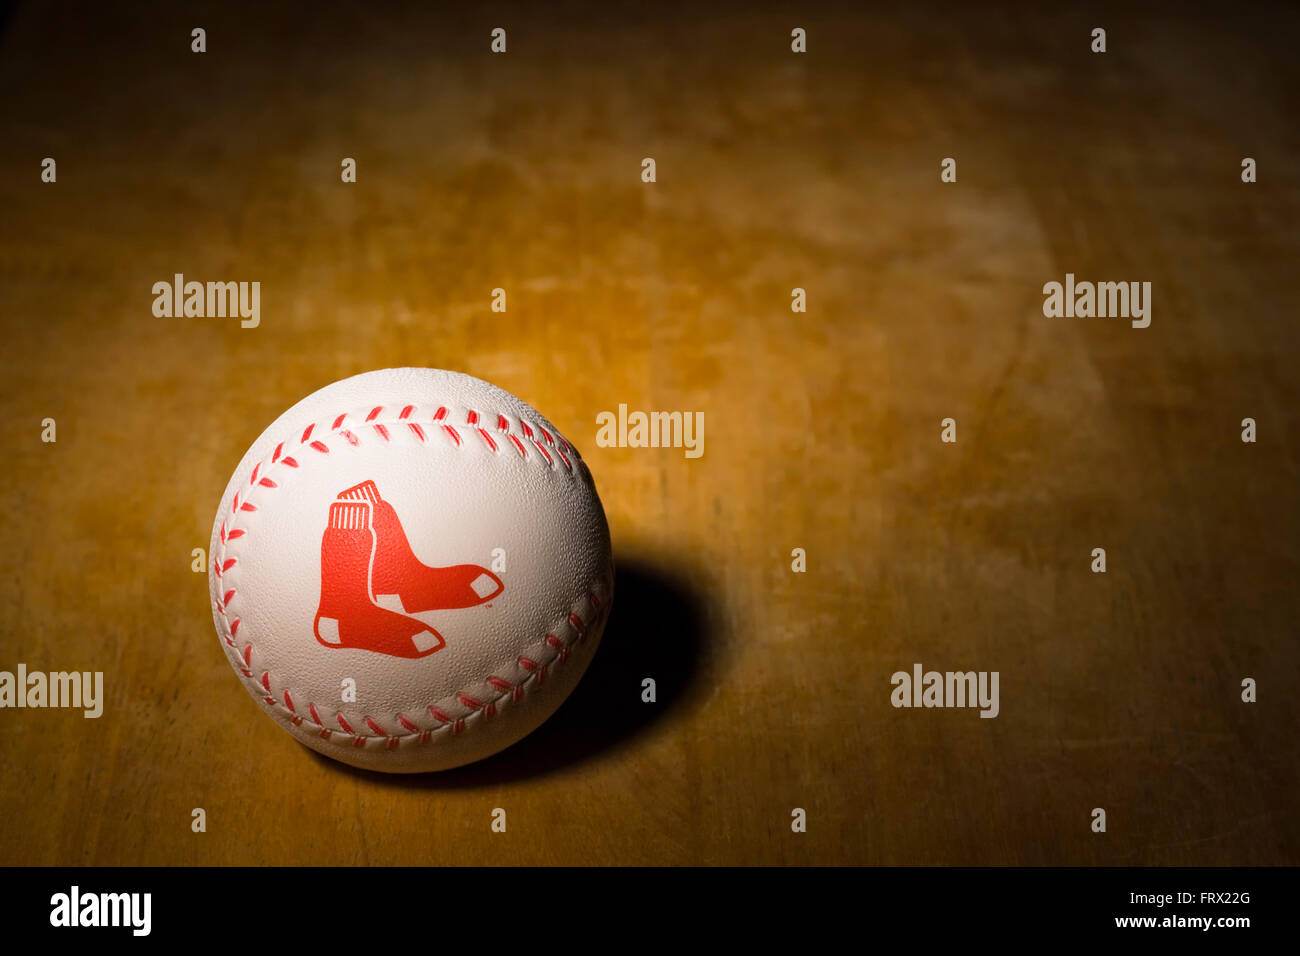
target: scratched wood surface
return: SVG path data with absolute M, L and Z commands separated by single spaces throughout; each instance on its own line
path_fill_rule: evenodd
M 1102 11 L 913 6 L 910 13 L 674 6 L 356 10 L 328 4 L 305 16 L 226 4 L 88 7 L 21 4 L 7 11 L 0 40 L 0 286 L 4 545 L 0 550 L 0 669 L 103 670 L 105 714 L 0 709 L 0 862 L 130 864 L 799 864 L 1300 864 L 1297 788 L 1298 292 L 1295 9 L 1267 6 L 1248 18 L 1182 8 L 1178 19 L 1131 5 Z M 456 368 L 501 384 L 550 416 L 586 454 L 605 504 L 620 570 L 616 608 L 595 663 L 570 703 L 533 737 L 481 765 L 413 780 L 357 773 L 300 749 L 239 688 L 213 634 L 204 576 L 190 570 L 231 469 L 262 428 L 301 396 L 348 374 L 401 364 Z M 153 317 L 150 288 L 174 275 L 262 282 L 261 323 Z M 1041 286 L 1070 272 L 1082 279 L 1153 282 L 1152 323 L 1042 317 Z M 1000 672 L 1000 715 L 890 707 L 891 673 L 925 668 Z M 704 412 L 705 453 L 595 447 L 596 414 L 619 407 Z M 1088 33 L 1107 26 L 1111 52 L 1090 54 Z M 487 53 L 494 26 L 509 30 L 508 55 Z M 789 53 L 791 27 L 808 29 L 809 54 Z M 208 53 L 188 52 L 192 27 L 208 29 Z M 358 183 L 338 182 L 343 156 L 358 159 Z M 957 159 L 958 183 L 939 183 L 939 160 Z M 1258 160 L 1260 183 L 1240 183 L 1244 156 Z M 1092 548 L 1107 549 L 1109 573 L 1090 573 Z M 58 160 L 56 185 L 38 181 L 44 156 Z M 658 680 L 658 704 L 639 701 L 644 676 Z M 508 290 L 508 313 L 488 311 L 493 288 Z M 658 183 L 639 181 L 644 156 L 658 160 Z M 1258 420 L 1258 443 L 1240 442 L 1242 418 Z M 1240 702 L 1244 677 L 1259 680 L 1258 703 Z M 791 314 L 792 288 L 807 289 L 808 313 Z M 938 441 L 944 417 L 957 420 L 957 444 Z M 791 549 L 807 549 L 807 573 L 791 573 Z M 489 832 L 495 807 L 507 809 L 508 832 Z M 1090 832 L 1094 807 L 1108 811 L 1107 833 Z M 807 810 L 807 833 L 791 833 L 792 809 Z M 207 811 L 207 833 L 190 832 L 193 808 Z M 44 418 L 57 420 L 57 443 L 39 440 Z

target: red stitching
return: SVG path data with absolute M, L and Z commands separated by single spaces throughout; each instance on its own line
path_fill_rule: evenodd
M 464 692 L 455 695 L 460 704 L 490 720 L 497 712 L 496 703 L 508 694 L 513 702 L 522 699 L 529 679 L 543 685 L 548 667 L 521 655 L 517 663 L 530 675 L 518 684 L 492 674 L 484 682 L 500 693 L 496 699 L 485 701 Z M 567 620 L 577 635 L 571 645 L 549 633 L 544 640 L 556 653 L 555 662 L 563 664 L 572 646 L 582 641 L 591 625 L 603 621 L 602 602 L 592 590 L 585 595 L 596 615 L 590 624 L 571 611 Z M 363 747 L 368 740 L 383 738 L 388 749 L 396 749 L 401 737 L 386 732 L 371 716 L 362 717 L 375 736 L 358 734 L 340 712 L 335 719 L 356 747 Z M 224 556 L 227 544 L 248 534 L 245 528 L 229 528 L 223 519 L 219 533 L 222 554 L 212 567 L 218 578 L 237 564 L 237 558 Z M 215 603 L 231 634 L 222 638 L 232 648 L 242 619 L 229 617 L 229 605 L 238 592 L 231 587 Z M 574 466 L 565 453 L 578 454 L 561 436 L 558 440 L 539 425 L 538 430 L 572 474 Z M 467 717 L 454 718 L 432 704 L 427 711 L 443 727 L 450 727 L 453 734 L 463 733 Z M 528 453 L 523 441 L 511 432 L 509 419 L 498 412 L 496 429 L 507 436 L 525 460 Z M 384 409 L 379 405 L 366 414 L 365 421 L 384 442 L 392 441 L 386 423 L 374 421 Z M 349 429 L 340 429 L 349 413 L 343 413 L 334 418 L 330 429 L 355 447 L 361 444 L 361 437 Z M 422 729 L 400 713 L 394 719 L 422 744 L 430 740 L 433 730 Z M 523 437 L 537 447 L 551 468 L 555 467 L 554 459 L 536 438 L 532 427 L 521 418 L 518 425 Z M 497 452 L 500 447 L 485 428 L 479 427 L 479 412 L 469 409 L 466 423 L 477 430 L 490 450 Z M 396 419 L 407 424 L 412 434 L 423 444 L 427 434 L 417 422 L 408 421 L 416 406 L 405 405 Z M 279 483 L 261 475 L 262 462 L 257 462 L 250 475 L 249 488 L 279 489 Z M 315 423 L 307 425 L 298 441 L 324 455 L 331 451 L 321 439 L 313 439 Z M 267 464 L 298 468 L 300 462 L 283 454 L 284 442 L 276 445 Z M 259 508 L 236 493 L 232 498 L 231 516 L 257 512 Z M 324 725 L 314 703 L 308 703 L 308 711 L 322 738 L 329 739 L 334 732 Z M 251 671 L 253 643 L 246 643 L 241 655 L 245 667 L 237 668 L 247 679 L 254 679 Z M 283 690 L 284 706 L 294 724 L 303 722 L 287 689 Z M 269 672 L 263 671 L 259 682 L 268 694 L 262 698 L 268 706 L 275 707 Z M 443 423 L 442 428 L 458 449 L 464 445 L 455 426 Z M 433 417 L 433 422 L 446 422 L 447 407 L 439 407 Z M 601 576 L 606 587 L 613 587 L 609 576 Z
M 558 651 L 556 660 L 562 665 L 567 659 L 569 648 L 561 642 L 558 638 L 551 634 L 546 635 L 546 641 L 552 648 Z

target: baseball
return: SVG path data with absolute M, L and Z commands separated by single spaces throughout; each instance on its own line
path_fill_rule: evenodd
M 302 399 L 262 432 L 236 468 L 218 508 L 211 539 L 209 579 L 214 622 L 223 648 L 244 687 L 271 717 L 301 743 L 336 760 L 375 771 L 419 772 L 452 768 L 490 756 L 524 737 L 557 709 L 580 680 L 599 642 L 613 598 L 613 567 L 608 527 L 590 472 L 575 448 L 530 406 L 502 389 L 461 373 L 404 367 L 371 372 L 333 383 Z

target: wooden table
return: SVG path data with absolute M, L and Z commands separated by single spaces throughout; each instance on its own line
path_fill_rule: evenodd
M 0 555 L 0 669 L 103 671 L 104 716 L 61 710 L 0 710 L 0 862 L 119 864 L 1243 864 L 1299 862 L 1296 543 L 1300 542 L 1296 106 L 1295 9 L 1268 4 L 1249 17 L 965 6 L 769 14 L 749 5 L 478 13 L 317 5 L 310 17 L 233 7 L 78 8 L 20 5 L 0 34 L 0 136 L 3 502 L 7 531 Z M 401 365 L 455 368 L 498 383 L 543 410 L 585 453 L 608 511 L 619 568 L 617 605 L 597 658 L 575 697 L 536 735 L 485 763 L 420 779 L 367 775 L 312 755 L 275 727 L 237 685 L 212 630 L 205 576 L 190 569 L 231 469 L 262 428 L 302 395 L 357 371 Z M 924 668 L 999 672 L 1001 713 L 891 707 L 892 673 Z M 153 316 L 151 285 L 173 277 L 261 282 L 261 322 Z M 1152 322 L 1043 316 L 1043 285 L 1069 273 L 1082 280 L 1152 282 Z M 595 446 L 597 414 L 628 408 L 704 412 L 705 453 Z M 1092 27 L 1108 29 L 1108 53 L 1090 53 Z M 508 53 L 488 52 L 495 26 L 508 29 Z M 808 53 L 789 52 L 793 27 L 807 29 Z M 207 29 L 207 53 L 190 53 L 192 27 Z M 1242 157 L 1258 161 L 1258 183 L 1241 182 Z M 340 182 L 342 158 L 357 159 L 357 183 Z M 658 703 L 640 701 L 642 678 L 658 681 Z M 44 157 L 57 159 L 57 183 L 39 181 Z M 939 181 L 944 157 L 957 159 L 957 182 Z M 1258 703 L 1241 701 L 1242 679 L 1258 681 Z M 508 811 L 507 833 L 490 832 L 494 808 Z M 657 160 L 657 182 L 641 182 L 642 158 Z M 807 313 L 791 312 L 792 289 L 806 289 Z M 1106 549 L 1108 572 L 1092 573 L 1093 548 Z M 490 311 L 493 289 L 507 290 L 507 312 Z M 1245 417 L 1257 421 L 1258 442 L 1240 441 Z M 957 442 L 940 442 L 942 419 L 956 421 Z

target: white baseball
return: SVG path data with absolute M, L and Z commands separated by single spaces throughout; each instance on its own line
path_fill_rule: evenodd
M 272 718 L 303 744 L 336 760 L 374 770 L 415 773 L 456 767 L 494 754 L 528 734 L 558 708 L 581 678 L 599 641 L 613 598 L 613 568 L 607 521 L 586 464 L 554 427 L 518 398 L 486 382 L 455 372 L 407 367 L 371 372 L 334 383 L 304 398 L 277 419 L 246 452 L 224 493 L 214 524 L 209 575 L 214 621 L 223 647 L 245 688 Z

